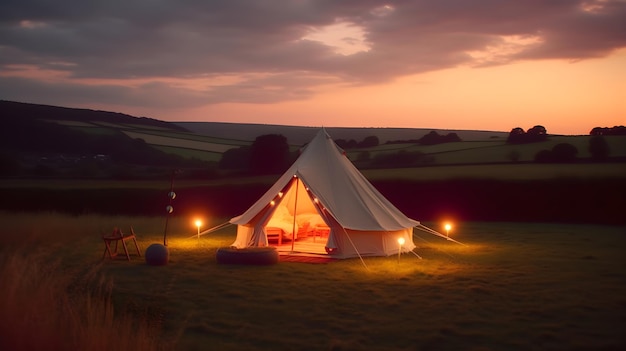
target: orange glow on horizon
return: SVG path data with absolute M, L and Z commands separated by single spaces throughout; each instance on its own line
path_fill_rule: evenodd
M 316 90 L 317 94 L 307 99 L 261 105 L 229 103 L 207 106 L 188 111 L 187 120 L 206 121 L 207 115 L 239 117 L 220 119 L 227 122 L 294 125 L 296 120 L 307 126 L 346 127 L 385 127 L 507 131 L 517 127 L 527 129 L 535 125 L 544 125 L 549 134 L 587 135 L 593 127 L 623 125 L 626 111 L 623 94 L 626 89 L 626 50 L 621 50 L 604 59 L 591 59 L 573 63 L 562 60 L 529 61 L 482 68 L 460 67 L 402 77 L 386 84 L 354 86 L 349 89 L 331 85 Z
M 265 103 L 233 102 L 169 107 L 138 104 L 79 102 L 75 103 L 42 101 L 31 102 L 79 108 L 98 109 L 154 118 L 166 121 L 203 121 L 337 127 L 384 127 L 508 131 L 516 127 L 527 129 L 535 125 L 544 125 L 549 134 L 588 135 L 592 127 L 610 127 L 624 124 L 626 113 L 624 94 L 626 88 L 626 49 L 620 49 L 605 57 L 574 62 L 563 60 L 522 61 L 482 67 L 461 66 L 399 77 L 387 82 L 350 85 L 342 84 L 337 77 L 329 76 L 325 83 L 308 87 L 310 93 L 301 97 Z M 0 73 L 1 77 L 16 77 L 48 83 L 81 86 L 115 86 L 136 89 L 154 83 L 182 90 L 181 97 L 203 93 L 215 86 L 235 86 L 245 81 L 245 76 L 227 75 L 222 77 L 200 76 L 187 78 L 151 77 L 118 79 L 112 78 L 78 78 L 69 74 L 72 62 L 53 62 L 53 69 L 25 64 L 9 65 Z M 272 77 L 272 73 L 258 73 L 263 76 Z M 163 96 L 154 96 L 155 101 Z

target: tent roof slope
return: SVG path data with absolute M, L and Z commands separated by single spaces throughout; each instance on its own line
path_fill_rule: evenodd
M 350 161 L 323 128 L 322 128 L 294 163 L 262 197 L 243 214 L 232 219 L 231 223 L 243 225 L 249 223 L 255 215 L 268 205 L 285 186 L 297 176 L 308 187 L 310 192 L 314 195 L 339 224 L 348 229 L 368 231 L 388 230 L 398 230 L 419 225 L 418 221 L 408 218 L 381 194 L 361 173 Z

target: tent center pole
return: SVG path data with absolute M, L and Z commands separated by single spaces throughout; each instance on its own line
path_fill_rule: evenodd
M 292 239 L 292 246 L 291 251 L 294 252 L 295 241 L 297 233 L 297 225 L 296 221 L 297 211 L 298 199 L 299 181 L 299 177 L 296 177 L 296 189 L 294 205 L 293 218 Z

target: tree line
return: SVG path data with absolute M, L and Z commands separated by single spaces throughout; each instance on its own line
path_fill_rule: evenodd
M 626 135 L 626 127 L 622 126 L 615 126 L 611 128 L 605 127 L 595 127 L 590 132 L 591 138 L 589 139 L 588 150 L 590 152 L 592 161 L 599 162 L 609 160 L 610 149 L 608 144 L 603 136 L 614 135 Z M 535 154 L 534 161 L 540 163 L 569 163 L 577 161 L 578 149 L 573 145 L 569 143 L 560 143 L 549 149 L 543 149 Z M 525 131 L 520 127 L 516 127 L 511 130 L 507 139 L 507 143 L 512 144 L 520 144 L 546 141 L 548 137 L 547 129 L 539 124 Z

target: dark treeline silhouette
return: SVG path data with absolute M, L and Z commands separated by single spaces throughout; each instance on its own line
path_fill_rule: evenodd
M 378 146 L 380 142 L 378 136 L 369 136 L 364 138 L 361 142 L 357 142 L 356 140 L 352 139 L 347 140 L 343 139 L 338 139 L 334 140 L 337 145 L 344 150 L 348 149 L 359 148 L 365 148 Z
M 588 150 L 592 156 L 592 160 L 598 162 L 604 161 L 608 159 L 610 154 L 610 148 L 604 137 L 600 135 L 595 135 L 590 138 L 589 143 Z
M 536 125 L 527 131 L 519 127 L 513 128 L 509 134 L 507 139 L 507 143 L 514 144 L 530 143 L 543 141 L 547 140 L 547 132 L 546 128 L 540 125 Z
M 597 127 L 593 128 L 590 132 L 590 135 L 596 136 L 603 135 L 608 135 L 606 136 L 615 135 L 626 135 L 626 127 L 624 126 L 615 126 L 610 128 L 608 127 Z
M 386 142 L 386 144 L 403 144 L 410 143 L 424 145 L 432 145 L 444 143 L 454 142 L 458 142 L 462 141 L 457 133 L 450 133 L 443 135 L 438 134 L 436 131 L 432 131 L 418 139 L 398 140 L 391 140 Z
M 293 162 L 298 155 L 290 153 L 286 137 L 279 134 L 266 134 L 256 138 L 252 145 L 248 147 L 244 146 L 237 148 L 230 149 L 223 154 L 219 164 L 220 169 L 239 171 L 240 173 L 256 175 L 277 174 L 284 172 Z
M 250 148 L 250 169 L 253 174 L 278 174 L 287 170 L 292 161 L 290 155 L 286 136 L 278 134 L 269 134 L 257 137 Z
M 578 149 L 571 144 L 567 143 L 559 143 L 550 150 L 542 150 L 538 152 L 535 156 L 535 162 L 542 163 L 572 163 L 577 161 Z
M 592 223 L 625 225 L 626 219 L 623 215 L 624 196 L 626 185 L 621 179 L 606 179 L 601 181 L 590 179 L 572 179 L 535 180 L 526 182 L 498 180 L 463 179 L 434 181 L 385 180 L 373 181 L 373 185 L 391 202 L 410 217 L 425 221 L 438 220 L 443 214 L 451 216 L 460 221 L 567 222 L 572 223 Z M 66 189 L 44 188 L 5 188 L 0 188 L 0 197 L 12 200 L 0 202 L 0 210 L 20 212 L 31 211 L 51 211 L 74 214 L 94 213 L 117 215 L 143 215 L 156 216 L 161 215 L 168 200 L 160 189 Z M 250 183 L 246 184 L 223 184 L 181 188 L 177 190 L 176 215 L 185 217 L 199 212 L 210 213 L 217 217 L 229 217 L 244 211 L 268 190 L 268 184 Z M 415 200 L 419 193 L 419 201 Z

